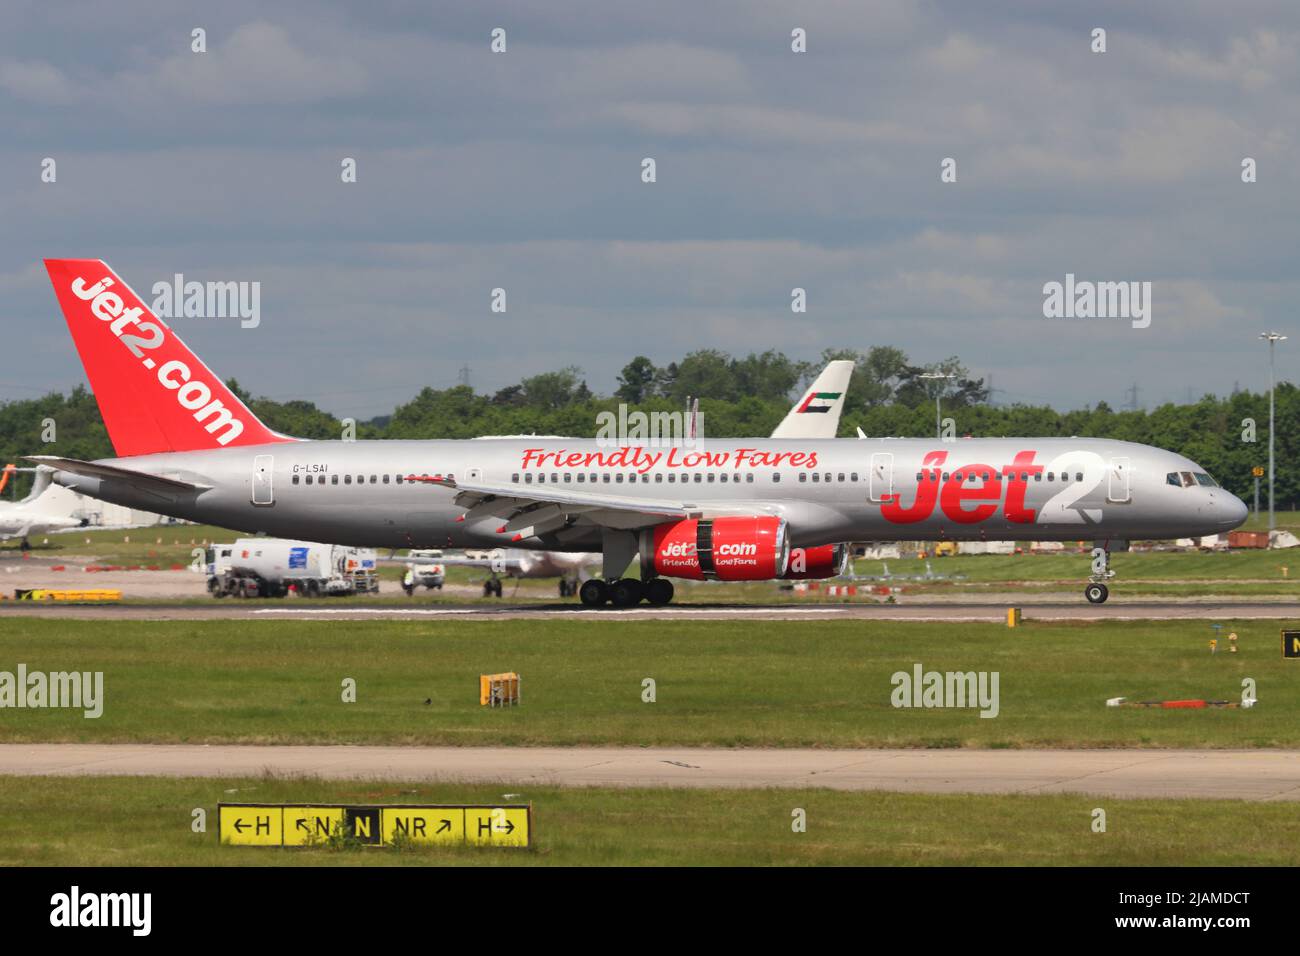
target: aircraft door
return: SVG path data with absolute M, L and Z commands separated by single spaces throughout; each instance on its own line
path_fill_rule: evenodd
M 1130 501 L 1130 459 L 1126 457 L 1111 458 L 1108 476 L 1108 501 L 1114 503 L 1124 503 Z
M 869 475 L 869 496 L 871 501 L 876 502 L 884 501 L 885 497 L 893 493 L 893 453 L 874 453 L 872 457 Z
M 273 504 L 273 487 L 272 483 L 273 455 L 259 455 L 254 458 L 253 464 L 252 487 L 251 500 L 254 505 L 269 506 Z

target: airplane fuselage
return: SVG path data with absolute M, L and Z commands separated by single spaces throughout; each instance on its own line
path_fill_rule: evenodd
M 557 489 L 652 502 L 680 503 L 689 513 L 774 515 L 787 519 L 791 545 L 805 547 L 851 540 L 1120 540 L 1200 536 L 1229 530 L 1244 521 L 1246 507 L 1187 458 L 1151 446 L 1100 439 L 843 439 L 814 441 L 711 439 L 686 447 L 610 447 L 590 439 L 537 439 L 404 441 L 301 441 L 111 459 L 104 463 L 210 486 L 198 491 L 146 492 L 116 481 L 59 472 L 55 480 L 73 489 L 118 504 L 250 532 L 358 546 L 483 548 L 504 546 L 566 551 L 599 551 L 602 529 L 577 517 L 568 527 L 516 541 L 500 532 L 501 520 L 493 515 L 466 521 L 454 489 L 416 478 L 437 475 L 518 488 L 521 494 Z

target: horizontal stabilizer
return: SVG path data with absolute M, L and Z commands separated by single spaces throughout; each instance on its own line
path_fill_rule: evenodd
M 26 460 L 81 476 L 122 482 L 147 492 L 174 495 L 179 492 L 207 490 L 213 486 L 180 480 L 108 465 L 55 456 L 24 456 Z

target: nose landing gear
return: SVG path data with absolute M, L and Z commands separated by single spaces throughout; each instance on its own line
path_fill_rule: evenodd
M 1115 576 L 1115 572 L 1109 569 L 1109 550 L 1103 545 L 1099 545 L 1093 549 L 1093 572 L 1085 589 L 1085 597 L 1090 603 L 1097 604 L 1105 603 L 1109 595 L 1109 590 L 1106 582 Z

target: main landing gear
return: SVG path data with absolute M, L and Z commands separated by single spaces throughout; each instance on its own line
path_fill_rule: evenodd
M 600 607 L 608 603 L 620 608 L 634 607 L 643 600 L 652 605 L 661 607 L 672 600 L 674 589 L 672 582 L 663 578 L 653 578 L 645 582 L 632 578 L 622 578 L 607 582 L 593 578 L 583 583 L 578 591 L 582 605 L 589 607 Z
M 1109 595 L 1109 590 L 1106 582 L 1115 576 L 1115 572 L 1109 569 L 1109 551 L 1105 544 L 1099 544 L 1093 550 L 1093 572 L 1085 589 L 1085 597 L 1091 604 L 1100 604 L 1105 603 Z
M 643 600 L 654 606 L 665 605 L 672 600 L 674 589 L 671 581 L 658 577 L 634 578 L 620 576 L 639 553 L 639 539 L 635 533 L 606 528 L 602 533 L 602 566 L 603 580 L 594 578 L 584 582 L 579 589 L 580 602 L 587 607 L 600 607 L 609 602 L 619 608 L 634 607 Z M 646 573 L 644 563 L 642 573 Z

